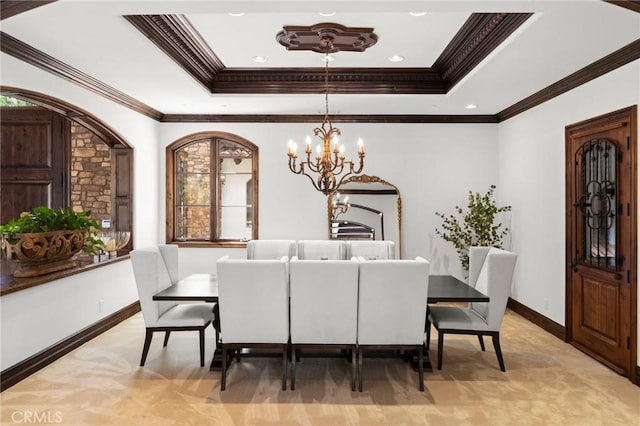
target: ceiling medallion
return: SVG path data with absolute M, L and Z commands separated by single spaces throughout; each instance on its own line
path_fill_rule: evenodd
M 363 52 L 368 48 L 376 44 L 378 39 L 377 35 L 373 33 L 373 28 L 348 27 L 335 23 L 321 23 L 308 26 L 283 26 L 283 30 L 276 35 L 276 40 L 288 50 L 304 50 L 327 54 L 344 51 Z M 331 39 L 332 43 L 328 52 L 326 43 L 323 44 L 323 40 Z

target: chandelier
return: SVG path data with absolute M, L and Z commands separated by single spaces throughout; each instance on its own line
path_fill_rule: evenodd
M 333 126 L 329 117 L 328 96 L 329 91 L 328 74 L 329 53 L 332 49 L 334 38 L 329 35 L 325 35 L 320 38 L 320 43 L 325 49 L 325 115 L 320 127 L 314 128 L 314 135 L 322 139 L 322 145 L 317 145 L 314 160 L 312 157 L 311 138 L 307 136 L 305 150 L 306 158 L 297 163 L 297 145 L 290 139 L 288 148 L 289 168 L 293 173 L 308 176 L 315 189 L 327 195 L 335 190 L 347 176 L 361 173 L 363 169 L 365 152 L 362 140 L 358 139 L 358 148 L 359 164 L 357 168 L 354 162 L 350 160 L 345 160 L 344 146 L 339 144 L 340 129 Z M 314 178 L 310 173 L 317 174 Z
M 340 194 L 338 191 L 333 197 L 331 203 L 332 214 L 331 218 L 334 220 L 340 215 L 345 213 L 349 210 L 350 204 L 348 200 L 350 198 L 347 196 L 341 200 L 340 198 Z

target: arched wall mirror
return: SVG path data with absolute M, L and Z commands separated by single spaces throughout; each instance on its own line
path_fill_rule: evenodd
M 402 207 L 400 192 L 396 186 L 376 176 L 358 175 L 346 179 L 335 191 L 328 195 L 328 217 L 329 239 L 355 240 L 353 239 L 390 240 L 395 242 L 396 252 L 396 258 L 402 258 Z

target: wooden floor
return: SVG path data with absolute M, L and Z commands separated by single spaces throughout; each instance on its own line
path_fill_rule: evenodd
M 145 367 L 138 367 L 144 336 L 143 318 L 138 314 L 0 394 L 2 425 L 43 423 L 74 425 L 445 425 L 637 425 L 640 418 L 640 388 L 509 310 L 502 328 L 502 347 L 508 372 L 501 373 L 489 339 L 486 352 L 481 352 L 475 336 L 446 335 L 443 371 L 425 374 L 425 392 L 418 392 L 417 375 L 408 364 L 393 358 L 365 359 L 364 392 L 350 392 L 350 367 L 344 359 L 303 358 L 299 365 L 296 391 L 280 391 L 280 360 L 276 358 L 245 358 L 230 367 L 226 392 L 219 392 L 220 373 L 199 367 L 197 332 L 173 333 L 167 348 L 162 348 L 162 335 L 155 336 Z M 213 329 L 207 329 L 207 358 L 211 357 L 214 345 Z M 437 335 L 433 332 L 431 354 L 435 358 Z

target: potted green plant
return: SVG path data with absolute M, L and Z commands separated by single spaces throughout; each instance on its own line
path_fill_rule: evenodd
M 75 266 L 73 256 L 81 251 L 91 254 L 98 254 L 102 249 L 103 243 L 96 235 L 96 231 L 102 228 L 98 223 L 90 218 L 91 211 L 84 211 L 76 212 L 70 208 L 63 208 L 56 210 L 44 206 L 34 207 L 31 211 L 21 213 L 20 217 L 0 226 L 1 241 L 0 248 L 5 258 L 18 263 L 19 267 L 13 274 L 17 277 L 28 277 L 41 275 L 69 268 Z
M 468 271 L 469 265 L 468 249 L 472 246 L 489 246 L 503 249 L 503 238 L 507 235 L 509 230 L 500 223 L 496 223 L 496 216 L 500 213 L 512 210 L 510 206 L 498 206 L 493 198 L 496 187 L 492 184 L 486 194 L 468 192 L 467 211 L 458 206 L 455 207 L 458 216 L 453 214 L 447 215 L 436 211 L 436 215 L 443 219 L 442 230 L 436 229 L 435 233 L 446 241 L 451 242 L 455 248 L 464 271 Z

